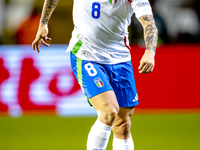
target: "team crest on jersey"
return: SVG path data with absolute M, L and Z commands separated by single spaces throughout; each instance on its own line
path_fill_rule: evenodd
M 118 0 L 109 0 L 111 4 L 116 4 Z
M 96 86 L 100 88 L 104 86 L 104 85 L 100 77 L 98 77 L 94 79 L 94 81 L 96 85 Z

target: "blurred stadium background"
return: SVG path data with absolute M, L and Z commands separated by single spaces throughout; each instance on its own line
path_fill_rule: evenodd
M 54 12 L 49 23 L 49 35 L 52 39 L 50 48 L 41 47 L 41 54 L 34 52 L 31 48 L 31 44 L 36 34 L 44 0 L 0 0 L 0 150 L 53 150 L 57 149 L 62 150 L 84 150 L 86 146 L 87 135 L 92 125 L 96 118 L 96 114 L 93 108 L 88 105 L 86 99 L 74 77 L 70 68 L 69 59 L 69 54 L 65 53 L 70 39 L 73 28 L 72 15 L 73 0 L 60 0 L 58 6 Z M 150 74 L 140 75 L 138 72 L 139 61 L 144 51 L 144 42 L 141 24 L 132 16 L 132 23 L 129 29 L 130 33 L 131 52 L 138 93 L 139 94 L 140 104 L 136 109 L 135 114 L 132 119 L 132 133 L 135 144 L 135 150 L 200 150 L 200 0 L 150 0 L 153 10 L 155 19 L 159 32 L 159 42 L 156 57 L 156 66 L 154 72 Z M 107 149 L 112 150 L 112 136 Z

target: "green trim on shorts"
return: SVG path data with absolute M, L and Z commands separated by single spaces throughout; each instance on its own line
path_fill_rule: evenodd
M 84 90 L 82 80 L 82 59 L 81 59 L 77 57 L 76 59 L 77 65 L 76 63 L 77 69 L 77 73 L 78 81 L 80 85 L 83 92 L 84 94 Z M 92 105 L 87 97 L 87 100 L 90 106 L 92 106 Z
M 83 42 L 79 40 L 76 44 L 71 51 L 75 56 L 76 54 L 82 45 Z
M 92 105 L 87 97 L 87 102 L 88 102 L 91 107 Z
M 77 67 L 77 73 L 78 81 L 80 85 L 83 92 L 84 92 L 84 90 L 82 82 L 82 59 L 81 59 L 77 57 L 76 59 L 77 63 L 76 65 Z

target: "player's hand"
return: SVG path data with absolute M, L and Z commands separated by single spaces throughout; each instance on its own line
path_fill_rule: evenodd
M 145 52 L 141 60 L 140 61 L 140 66 L 138 67 L 139 71 L 139 73 L 149 73 L 153 71 L 155 64 L 155 59 L 154 61 L 155 53 L 155 52 L 151 50 L 145 50 Z
M 48 47 L 49 47 L 49 44 L 45 42 L 47 41 L 45 40 L 49 40 L 50 42 L 51 38 L 47 37 L 48 33 L 48 29 L 47 25 L 45 25 L 41 24 L 39 27 L 38 31 L 37 32 L 35 40 L 32 42 L 32 47 L 35 52 L 35 50 L 36 48 L 39 54 L 40 52 L 39 44 L 42 44 Z

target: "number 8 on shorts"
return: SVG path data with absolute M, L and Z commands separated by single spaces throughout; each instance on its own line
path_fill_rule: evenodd
M 84 65 L 84 67 L 88 73 L 89 75 L 90 76 L 95 76 L 97 73 L 97 71 L 94 67 L 92 63 L 88 63 Z

